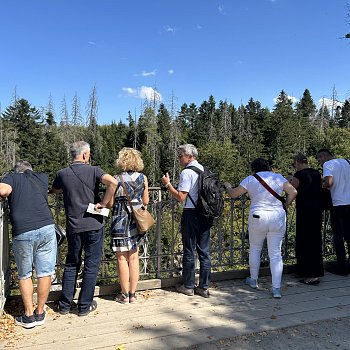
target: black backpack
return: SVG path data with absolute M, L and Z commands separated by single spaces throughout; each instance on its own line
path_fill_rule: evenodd
M 189 197 L 192 202 L 195 206 L 198 212 L 202 215 L 206 217 L 217 218 L 222 214 L 224 206 L 223 193 L 222 187 L 218 178 L 216 174 L 212 173 L 212 172 L 204 166 L 204 172 L 194 166 L 190 166 L 185 169 L 190 169 L 194 171 L 199 175 L 198 180 L 198 197 L 197 206 L 195 204 L 190 196 Z

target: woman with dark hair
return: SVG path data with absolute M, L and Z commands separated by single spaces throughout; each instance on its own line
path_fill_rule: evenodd
M 248 221 L 250 250 L 249 255 L 250 277 L 247 277 L 245 283 L 252 288 L 258 288 L 258 277 L 259 273 L 261 252 L 265 238 L 267 239 L 267 243 L 270 262 L 270 267 L 272 278 L 272 294 L 274 298 L 281 298 L 281 282 L 283 266 L 281 250 L 282 242 L 286 228 L 286 213 L 280 197 L 283 191 L 288 195 L 285 201 L 285 208 L 287 208 L 297 195 L 295 188 L 281 175 L 272 171 L 267 160 L 260 158 L 256 158 L 251 164 L 251 169 L 254 175 L 249 175 L 236 188 L 232 188 L 230 184 L 226 182 L 224 184 L 230 197 L 235 198 L 248 193 L 251 199 L 250 213 Z
M 322 219 L 321 202 L 321 189 L 322 185 L 321 174 L 315 169 L 309 168 L 307 157 L 299 152 L 294 158 L 293 165 L 296 170 L 295 174 L 291 180 L 291 184 L 297 189 L 298 193 L 296 200 L 296 246 L 297 274 L 304 278 L 300 282 L 314 285 L 319 283 L 319 277 L 324 275 L 322 252 L 322 244 L 321 223 Z

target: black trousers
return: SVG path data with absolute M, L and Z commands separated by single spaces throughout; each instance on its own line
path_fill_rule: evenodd
M 331 223 L 333 234 L 333 238 L 334 248 L 336 253 L 337 261 L 339 268 L 347 270 L 348 268 L 347 260 L 346 255 L 345 243 L 346 241 L 348 252 L 348 259 L 350 263 L 350 205 L 343 205 L 341 206 L 333 206 L 331 210 Z

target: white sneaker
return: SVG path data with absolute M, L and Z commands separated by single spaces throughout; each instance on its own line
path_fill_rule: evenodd
M 278 299 L 282 297 L 281 292 L 281 288 L 272 288 L 272 292 L 273 298 L 278 298 Z
M 249 285 L 251 288 L 256 289 L 258 288 L 258 283 L 257 279 L 253 279 L 249 277 L 248 276 L 245 280 L 245 284 Z

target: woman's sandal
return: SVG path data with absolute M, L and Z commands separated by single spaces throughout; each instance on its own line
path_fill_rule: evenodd
M 116 296 L 115 301 L 122 304 L 125 304 L 129 303 L 129 293 L 121 293 Z
M 137 299 L 135 291 L 134 293 L 132 293 L 130 291 L 129 296 L 129 302 L 132 303 L 136 301 Z

